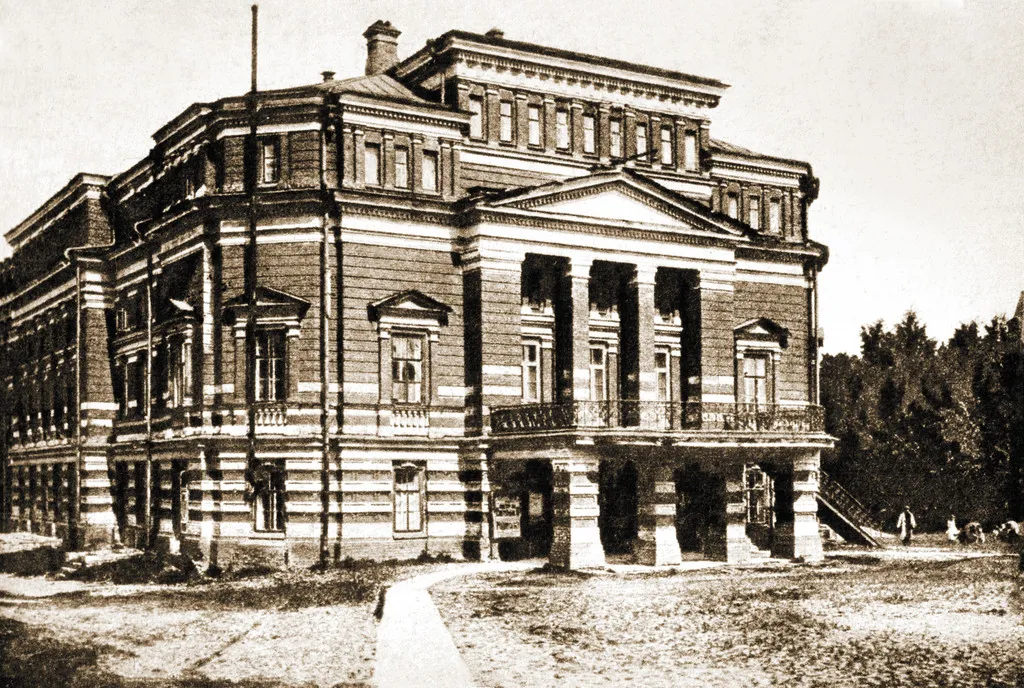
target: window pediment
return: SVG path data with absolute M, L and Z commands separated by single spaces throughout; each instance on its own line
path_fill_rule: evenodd
M 256 287 L 256 314 L 258 320 L 301 321 L 312 304 L 307 301 L 286 292 L 266 287 Z M 246 319 L 248 304 L 247 296 L 243 293 L 227 301 L 224 306 L 225 319 L 229 323 L 244 323 Z
M 756 318 L 740 324 L 734 330 L 735 340 L 754 343 L 762 343 L 768 345 L 774 344 L 782 348 L 787 348 L 790 334 L 789 330 L 768 318 Z
M 452 311 L 451 307 L 417 290 L 407 290 L 368 304 L 368 311 L 369 319 L 374 322 L 387 322 L 447 326 L 448 316 Z

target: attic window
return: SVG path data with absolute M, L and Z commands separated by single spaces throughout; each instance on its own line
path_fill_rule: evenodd
M 260 142 L 261 170 L 260 182 L 264 184 L 271 184 L 279 182 L 280 168 L 280 143 L 278 137 L 264 139 Z

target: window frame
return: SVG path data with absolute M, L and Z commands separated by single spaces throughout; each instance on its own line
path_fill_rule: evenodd
M 659 140 L 659 160 L 661 165 L 667 167 L 671 167 L 675 166 L 675 150 L 674 152 L 675 138 L 673 128 L 671 124 L 664 124 L 660 127 Z
M 363 161 L 363 181 L 365 186 L 369 186 L 378 187 L 382 186 L 381 144 L 366 142 L 363 147 L 364 148 Z M 370 169 L 369 160 L 375 159 L 375 173 L 372 177 L 369 173 Z
M 585 111 L 582 115 L 582 152 L 586 155 L 597 155 L 597 141 L 598 133 L 597 118 L 594 113 Z
M 279 136 L 261 137 L 259 140 L 259 154 L 260 158 L 259 175 L 259 183 L 262 185 L 273 185 L 281 182 L 281 140 Z M 272 151 L 272 155 L 267 156 L 268 146 Z M 268 162 L 271 163 L 269 169 L 272 173 L 268 175 Z
M 427 475 L 426 464 L 419 462 L 394 462 L 392 470 L 392 533 L 394 538 L 409 538 L 426 537 L 428 513 L 427 506 Z M 414 480 L 399 480 L 405 475 L 412 476 Z M 404 515 L 404 523 L 400 523 L 400 513 Z M 412 521 L 413 513 L 416 520 L 414 528 Z M 412 488 L 403 488 L 402 485 L 412 485 Z M 415 500 L 415 510 L 411 507 Z M 399 508 L 404 502 L 404 509 Z
M 771 234 L 778 235 L 782 235 L 782 201 L 778 198 L 770 198 L 768 204 L 768 226 L 767 231 Z
M 613 159 L 618 159 L 623 157 L 622 139 L 622 127 L 623 125 L 622 118 L 617 117 L 609 118 L 609 156 Z
M 470 95 L 468 101 L 468 108 L 470 116 L 469 125 L 469 138 L 477 140 L 481 140 L 485 138 L 484 114 L 484 97 L 476 95 Z
M 391 332 L 390 340 L 391 386 L 390 399 L 392 405 L 411 406 L 422 406 L 427 405 L 423 398 L 430 396 L 424 394 L 424 388 L 427 383 L 426 375 L 428 366 L 429 344 L 426 333 L 403 329 Z M 396 344 L 400 341 L 415 342 L 418 346 L 419 358 L 399 358 L 396 349 Z M 413 380 L 398 380 L 397 371 L 415 370 Z M 406 390 L 405 399 L 399 398 L 396 392 L 398 385 L 404 385 Z M 409 389 L 416 389 L 416 399 L 410 399 Z M 411 368 L 400 366 L 398 362 L 404 362 L 411 364 Z
M 756 407 L 774 404 L 774 372 L 772 364 L 773 357 L 769 351 L 757 350 L 752 350 L 744 353 L 742 360 L 741 374 L 743 403 L 752 405 Z M 757 363 L 763 364 L 763 369 L 760 374 L 757 374 Z M 749 373 L 748 364 L 754 364 L 754 374 Z M 751 394 L 749 382 L 753 381 L 753 393 Z
M 699 155 L 699 149 L 697 133 L 691 130 L 684 132 L 683 161 L 683 170 L 690 172 L 697 172 L 699 165 L 698 161 Z
M 747 223 L 754 231 L 760 231 L 761 227 L 760 228 L 761 211 L 760 196 L 753 195 L 748 197 L 747 206 L 748 204 L 747 216 Z
M 410 189 L 409 163 L 409 157 L 410 151 L 407 146 L 396 146 L 394 150 L 395 156 L 395 187 L 401 189 Z
M 591 341 L 589 345 L 590 354 L 588 359 L 589 379 L 589 392 L 591 401 L 605 401 L 609 400 L 610 395 L 608 375 L 608 348 L 607 343 L 598 341 Z M 597 381 L 595 378 L 595 371 L 601 372 L 600 390 L 597 389 Z M 594 357 L 595 352 L 601 352 L 601 363 L 595 363 Z M 598 390 L 602 394 L 595 394 Z
M 522 344 L 522 400 L 527 403 L 541 403 L 543 383 L 542 378 L 542 345 L 539 339 L 523 339 Z M 533 351 L 534 359 L 530 360 L 528 352 Z
M 539 148 L 543 146 L 543 114 L 542 107 L 537 104 L 529 104 L 527 108 L 528 132 L 527 137 L 529 146 Z
M 514 141 L 514 104 L 512 100 L 503 99 L 499 101 L 499 143 L 512 144 Z
M 739 220 L 739 195 L 734 192 L 727 192 L 726 197 L 726 201 L 725 214 L 729 217 L 735 220 Z
M 570 151 L 572 144 L 572 133 L 571 112 L 569 108 L 564 106 L 556 108 L 556 125 L 555 148 L 559 151 Z
M 258 533 L 284 533 L 286 529 L 286 486 L 285 471 L 279 466 L 264 466 L 260 468 L 263 474 L 257 481 L 252 501 L 252 516 L 253 530 Z
M 636 153 L 638 160 L 649 162 L 651 151 L 649 145 L 649 123 L 646 121 L 641 122 L 637 121 L 635 127 L 635 135 Z
M 433 193 L 438 193 L 440 185 L 439 175 L 440 169 L 440 162 L 438 152 L 434 151 L 424 150 L 421 157 L 420 174 L 420 187 L 424 192 Z M 428 173 L 428 167 L 432 168 L 432 172 Z M 431 183 L 428 185 L 428 179 Z M 428 159 L 430 162 L 428 166 Z
M 288 342 L 287 331 L 282 327 L 271 327 L 258 325 L 255 338 L 254 370 L 255 380 L 254 390 L 256 403 L 279 403 L 288 400 Z M 271 381 L 274 386 L 274 398 L 267 398 L 263 391 Z M 272 349 L 270 343 L 279 344 L 279 353 L 270 358 L 266 352 Z M 272 363 L 269 373 L 265 382 L 263 371 L 268 360 Z M 261 356 L 261 342 L 263 345 L 263 352 Z
M 663 402 L 672 402 L 672 377 L 671 373 L 672 363 L 672 353 L 670 347 L 664 346 L 656 346 L 654 353 L 654 368 L 656 383 L 656 388 L 657 400 Z M 659 358 L 664 356 L 664 365 L 660 365 Z

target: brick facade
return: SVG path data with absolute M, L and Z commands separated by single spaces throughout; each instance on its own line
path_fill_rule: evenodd
M 818 187 L 808 164 L 762 155 L 710 138 L 708 117 L 727 87 L 715 80 L 453 30 L 401 62 L 377 54 L 367 76 L 261 93 L 257 137 L 250 141 L 246 97 L 193 105 L 155 133 L 152 154 L 115 178 L 81 174 L 8 235 L 15 255 L 0 265 L 0 371 L 3 397 L 3 527 L 56 534 L 77 548 L 121 542 L 182 552 L 219 566 L 304 564 L 347 557 L 413 557 L 425 552 L 475 558 L 514 551 L 549 554 L 558 566 L 595 566 L 626 540 L 640 562 L 655 564 L 678 562 L 680 543 L 698 540 L 705 554 L 742 562 L 750 556 L 747 473 L 760 465 L 789 501 L 772 512 L 776 555 L 819 557 L 814 522 L 818 451 L 828 445 L 817 408 L 816 276 L 828 253 L 807 236 L 806 209 Z M 490 516 L 495 494 L 521 500 L 522 533 L 509 544 Z M 379 23 L 366 32 L 370 46 L 392 45 L 398 31 Z M 684 534 L 691 504 L 702 504 L 691 539 Z

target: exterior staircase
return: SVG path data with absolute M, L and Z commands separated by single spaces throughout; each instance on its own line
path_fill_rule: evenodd
M 819 506 L 818 519 L 829 526 L 847 541 L 880 549 L 883 545 L 879 542 L 879 534 L 882 530 L 881 524 L 875 519 L 859 501 L 822 470 L 820 474 L 818 500 Z

